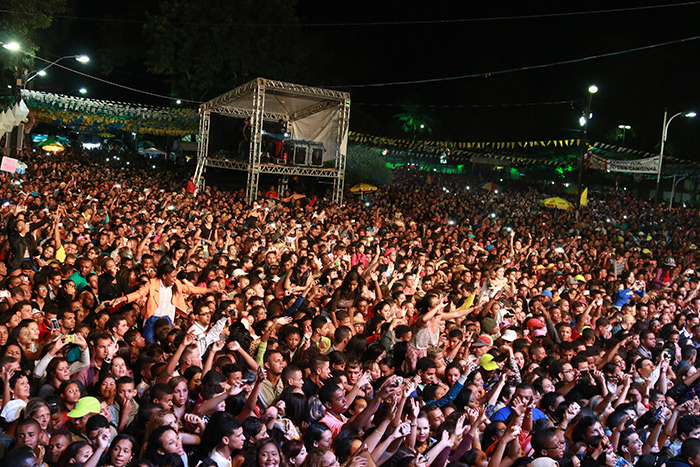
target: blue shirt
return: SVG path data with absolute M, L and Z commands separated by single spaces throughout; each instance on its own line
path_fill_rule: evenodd
M 506 422 L 510 416 L 512 411 L 508 406 L 502 408 L 496 412 L 491 416 L 491 421 L 494 422 L 499 421 Z M 533 422 L 539 419 L 546 418 L 546 416 L 539 408 L 534 408 L 532 411 L 532 418 Z

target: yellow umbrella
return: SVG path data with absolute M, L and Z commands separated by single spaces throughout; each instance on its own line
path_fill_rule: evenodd
M 48 152 L 52 152 L 54 153 L 63 151 L 65 149 L 61 144 L 54 142 L 41 147 L 43 148 L 42 149 Z
M 557 197 L 547 198 L 539 203 L 545 207 L 557 209 L 568 210 L 574 208 L 573 204 L 561 198 Z
M 360 183 L 350 188 L 351 193 L 364 193 L 377 191 L 378 189 L 376 186 L 365 183 Z

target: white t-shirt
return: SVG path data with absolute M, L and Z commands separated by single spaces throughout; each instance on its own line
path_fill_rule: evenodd
M 161 280 L 159 291 L 159 303 L 158 307 L 153 314 L 153 316 L 162 317 L 168 317 L 173 322 L 175 318 L 175 307 L 172 303 L 172 286 L 170 287 L 165 286 Z
M 210 452 L 210 459 L 216 463 L 218 467 L 232 467 L 232 463 L 230 459 L 231 458 L 227 459 L 222 456 L 216 448 Z

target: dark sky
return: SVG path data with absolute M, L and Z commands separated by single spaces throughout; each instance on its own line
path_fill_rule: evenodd
M 405 24 L 310 26 L 304 30 L 322 42 L 332 59 L 332 70 L 323 70 L 314 85 L 340 85 L 430 79 L 511 69 L 627 50 L 700 35 L 700 1 L 674 7 L 562 16 L 556 14 L 671 4 L 663 1 L 621 1 L 459 2 L 455 1 L 409 2 L 380 1 L 366 2 L 330 2 L 326 0 L 300 0 L 299 13 L 305 23 L 373 23 L 410 22 Z M 414 103 L 435 121 L 434 138 L 462 141 L 494 140 L 555 139 L 578 137 L 578 122 L 589 84 L 596 83 L 600 90 L 592 102 L 591 139 L 609 139 L 619 123 L 634 127 L 627 137 L 627 146 L 653 152 L 660 138 L 664 107 L 673 113 L 683 110 L 700 110 L 699 74 L 700 39 L 687 42 L 583 62 L 534 70 L 427 84 L 350 88 L 353 100 L 351 130 L 384 135 L 398 130 L 397 124 L 391 125 L 393 115 L 401 111 L 399 104 Z M 99 34 L 99 22 L 78 20 L 65 22 L 70 38 L 51 51 L 57 55 L 79 52 L 97 56 L 95 36 Z M 670 149 L 680 155 L 700 160 L 699 119 L 676 119 L 669 133 Z M 79 78 L 56 73 L 55 78 L 69 83 L 68 88 L 89 87 L 91 97 L 161 104 L 168 103 Z M 167 93 L 167 84 L 146 72 L 142 64 L 134 63 L 111 74 L 108 79 L 145 90 Z M 77 4 L 80 16 L 97 17 L 118 6 L 80 0 Z M 575 100 L 574 104 L 484 108 L 471 106 L 534 103 Z M 279 30 L 282 56 L 295 53 L 294 44 L 284 44 L 284 29 Z M 538 18 L 491 19 L 478 22 L 453 20 L 542 15 Z M 94 62 L 83 68 L 89 73 L 99 73 L 99 64 Z M 433 20 L 452 20 L 435 24 L 415 23 Z M 318 66 L 311 56 L 308 67 Z

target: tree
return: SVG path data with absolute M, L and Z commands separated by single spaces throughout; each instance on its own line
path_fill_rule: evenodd
M 199 100 L 211 98 L 259 76 L 280 80 L 297 81 L 316 73 L 321 68 L 305 59 L 313 45 L 304 39 L 296 12 L 297 1 L 284 0 L 239 0 L 223 2 L 216 0 L 203 0 L 196 2 L 185 0 L 161 0 L 158 13 L 147 14 L 148 22 L 143 30 L 147 45 L 145 49 L 148 71 L 168 77 L 172 81 L 173 93 Z
M 29 2 L 22 0 L 4 0 L 3 9 L 0 13 L 0 22 L 3 26 L 4 35 L 3 39 L 7 41 L 17 41 L 25 52 L 33 52 L 38 49 L 39 35 L 51 27 L 54 22 L 53 15 L 63 12 L 66 8 L 66 0 L 46 0 Z M 14 84 L 18 64 L 23 70 L 30 69 L 33 65 L 33 59 L 28 55 L 17 52 L 9 52 L 4 49 L 0 55 L 0 74 L 3 78 L 0 82 L 2 90 L 6 90 L 6 84 Z
M 432 134 L 434 125 L 432 117 L 422 112 L 417 105 L 402 105 L 403 112 L 395 115 L 394 116 L 402 126 L 402 130 L 406 133 L 410 134 L 414 138 L 419 134 Z
M 393 174 L 378 150 L 357 145 L 351 145 L 348 147 L 346 169 L 346 186 L 352 186 L 358 183 L 368 183 L 379 187 L 380 186 L 391 184 L 393 180 Z

